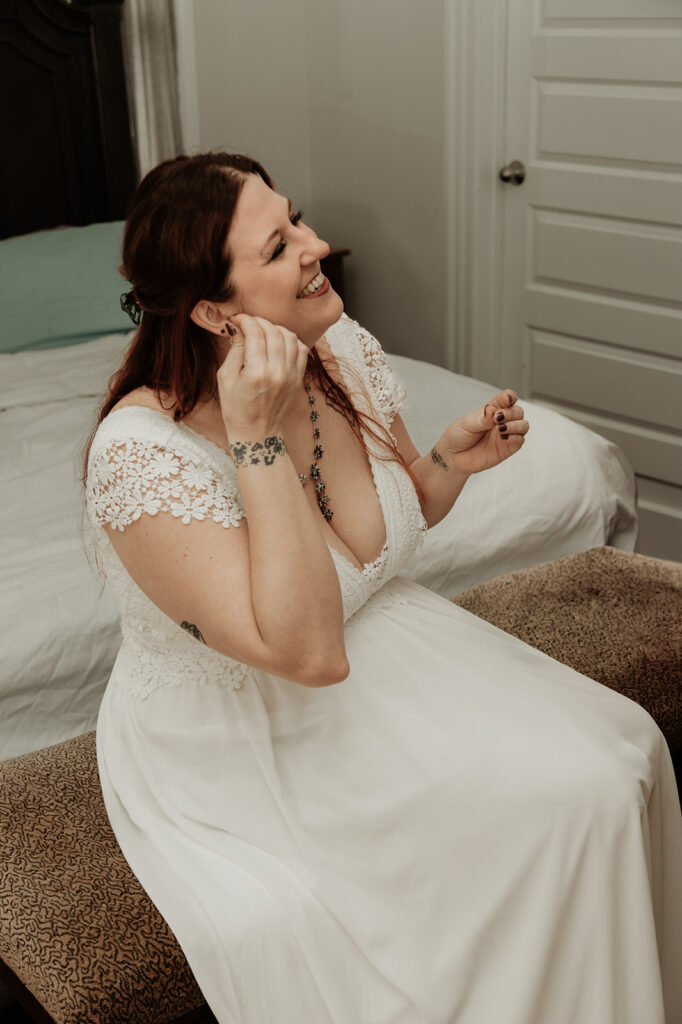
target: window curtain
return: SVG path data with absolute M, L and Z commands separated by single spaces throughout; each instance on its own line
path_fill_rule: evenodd
M 150 169 L 161 161 L 181 153 L 183 146 L 180 111 L 177 52 L 173 0 L 125 0 L 123 7 L 123 31 L 127 84 L 135 147 L 140 179 Z

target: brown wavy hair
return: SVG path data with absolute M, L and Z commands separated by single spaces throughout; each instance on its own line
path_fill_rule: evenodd
M 164 394 L 173 398 L 173 420 L 180 421 L 189 415 L 200 400 L 218 397 L 217 374 L 221 361 L 217 339 L 192 321 L 189 314 L 201 299 L 225 303 L 235 294 L 230 279 L 230 258 L 225 243 L 246 176 L 255 173 L 274 191 L 274 182 L 259 162 L 245 155 L 218 152 L 176 157 L 161 163 L 144 177 L 133 198 L 125 227 L 120 272 L 132 286 L 136 301 L 143 311 L 140 325 L 119 369 L 108 382 L 108 391 L 85 449 L 82 480 L 86 483 L 89 451 L 98 426 L 121 398 L 141 386 L 154 390 L 160 403 Z M 325 394 L 327 402 L 344 416 L 367 452 L 361 428 L 378 443 L 378 458 L 399 462 L 416 482 L 390 433 L 374 418 L 356 409 L 344 385 L 330 374 L 316 350 L 311 350 L 307 367 Z

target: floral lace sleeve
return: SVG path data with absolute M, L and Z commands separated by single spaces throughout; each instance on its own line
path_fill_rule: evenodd
M 149 440 L 129 438 L 123 440 L 110 440 L 91 454 L 88 471 L 87 496 L 88 513 L 94 525 L 109 525 L 121 531 L 145 514 L 153 516 L 160 512 L 169 512 L 186 524 L 194 520 L 211 519 L 224 527 L 237 526 L 244 515 L 235 485 L 226 478 L 222 480 L 212 466 L 200 458 L 194 459 Z
M 383 412 L 389 423 L 400 413 L 407 401 L 407 394 L 391 367 L 387 356 L 376 338 L 364 328 L 353 321 L 357 338 L 360 344 L 369 380 L 374 405 Z

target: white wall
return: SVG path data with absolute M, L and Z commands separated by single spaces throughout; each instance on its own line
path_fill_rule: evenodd
M 309 206 L 311 173 L 308 107 L 309 90 L 306 66 L 304 13 L 301 0 L 196 0 L 194 10 L 201 150 L 220 149 L 246 153 L 261 161 L 283 191 L 288 192 L 297 205 Z
M 249 153 L 261 160 L 323 238 L 353 250 L 346 262 L 347 310 L 376 334 L 386 349 L 437 363 L 445 364 L 444 297 L 444 0 L 247 0 L 194 0 L 201 148 L 226 148 Z

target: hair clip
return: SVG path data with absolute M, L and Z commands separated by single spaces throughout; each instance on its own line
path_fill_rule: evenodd
M 135 326 L 139 326 L 142 315 L 142 310 L 135 296 L 133 288 L 127 293 L 120 295 L 120 301 L 121 309 L 126 312 Z

